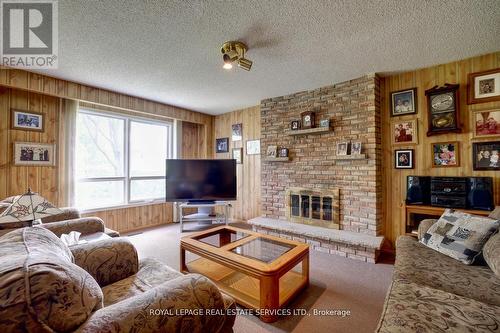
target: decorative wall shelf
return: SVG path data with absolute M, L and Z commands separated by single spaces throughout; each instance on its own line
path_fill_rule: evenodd
M 333 130 L 329 127 L 317 127 L 315 128 L 306 129 L 296 130 L 289 130 L 285 133 L 289 136 L 296 136 L 314 134 L 319 134 L 329 132 Z
M 336 160 L 363 160 L 367 159 L 367 158 L 366 154 L 356 154 L 354 155 L 339 155 L 333 156 L 333 159 Z
M 278 157 L 274 158 L 270 157 L 266 157 L 264 160 L 264 161 L 269 162 L 286 162 L 290 161 L 290 157 Z

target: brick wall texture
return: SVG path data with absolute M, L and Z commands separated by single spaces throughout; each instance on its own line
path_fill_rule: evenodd
M 261 100 L 261 151 L 264 156 L 269 145 L 288 148 L 291 162 L 268 162 L 263 159 L 261 168 L 262 210 L 264 216 L 272 218 L 285 219 L 284 191 L 290 187 L 303 187 L 313 189 L 325 189 L 340 188 L 340 229 L 375 235 L 383 234 L 382 212 L 381 159 L 382 159 L 379 78 L 374 73 L 363 77 L 334 85 L 284 96 Z M 301 136 L 287 136 L 291 121 L 300 119 L 300 113 L 305 111 L 316 111 L 316 120 L 318 124 L 320 119 L 330 119 L 333 131 L 321 134 Z M 367 154 L 367 160 L 335 160 L 336 144 L 342 141 L 362 141 L 362 153 Z

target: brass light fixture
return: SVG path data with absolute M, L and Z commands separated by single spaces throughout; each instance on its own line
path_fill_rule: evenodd
M 232 63 L 237 61 L 238 67 L 248 71 L 251 69 L 253 62 L 245 58 L 245 54 L 248 48 L 244 43 L 237 41 L 228 41 L 223 44 L 221 48 L 221 52 L 223 55 L 223 59 L 224 63 L 223 68 L 228 70 L 232 68 Z

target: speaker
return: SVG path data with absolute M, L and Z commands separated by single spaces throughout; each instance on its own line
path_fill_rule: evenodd
M 486 210 L 494 210 L 493 195 L 493 182 L 491 177 L 469 177 L 467 183 L 468 194 L 467 197 L 467 205 L 469 209 Z
M 406 204 L 430 204 L 430 191 L 431 177 L 425 176 L 407 176 L 407 189 Z

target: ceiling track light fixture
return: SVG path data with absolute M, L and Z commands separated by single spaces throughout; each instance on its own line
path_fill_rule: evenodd
M 248 49 L 244 43 L 237 41 L 228 41 L 223 44 L 221 48 L 221 52 L 223 55 L 224 69 L 230 69 L 233 67 L 231 63 L 236 62 L 239 67 L 248 71 L 251 69 L 253 62 L 250 60 L 245 58 L 245 54 Z

